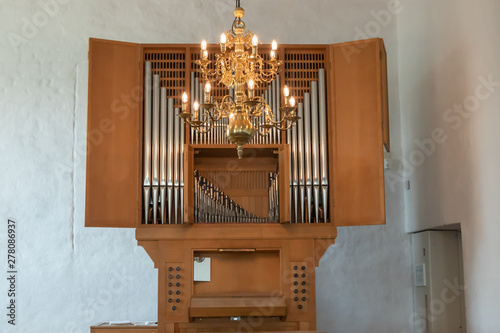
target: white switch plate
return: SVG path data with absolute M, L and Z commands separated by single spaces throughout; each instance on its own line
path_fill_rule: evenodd
M 384 169 L 386 170 L 390 169 L 390 166 L 391 162 L 389 158 L 384 158 Z
M 418 264 L 414 266 L 414 276 L 415 286 L 417 287 L 421 287 L 426 286 L 426 279 L 425 264 Z

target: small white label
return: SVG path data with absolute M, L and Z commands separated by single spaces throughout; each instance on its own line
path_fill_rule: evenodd
M 425 264 L 419 264 L 414 266 L 414 272 L 415 286 L 417 287 L 421 287 L 426 286 L 426 279 L 425 268 Z
M 207 257 L 201 258 L 197 257 L 194 261 L 194 281 L 210 282 L 211 278 L 211 259 Z

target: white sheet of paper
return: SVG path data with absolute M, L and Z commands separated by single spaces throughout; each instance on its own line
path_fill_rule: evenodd
M 201 262 L 194 261 L 194 281 L 200 281 L 209 282 L 211 278 L 211 259 L 207 257 L 205 257 L 205 259 Z

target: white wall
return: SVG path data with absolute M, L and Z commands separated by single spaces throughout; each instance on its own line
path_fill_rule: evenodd
M 468 332 L 477 333 L 500 332 L 500 287 L 500 268 L 496 264 L 500 248 L 500 225 L 498 221 L 500 214 L 500 158 L 498 153 L 500 149 L 500 61 L 499 22 L 500 2 L 492 0 L 470 1 L 443 0 L 439 1 L 423 0 L 405 3 L 405 8 L 398 17 L 399 70 L 404 156 L 407 161 L 403 176 L 411 182 L 411 189 L 405 193 L 407 231 L 414 231 L 454 223 L 462 223 L 466 310 Z M 486 86 L 482 81 L 490 78 L 496 83 Z M 431 141 L 433 131 L 439 134 Z
M 228 29 L 232 21 L 233 1 L 101 0 L 78 1 L 74 0 L 5 1 L 1 1 L 3 17 L 0 21 L 0 125 L 0 185 L 0 220 L 15 219 L 18 224 L 18 315 L 16 327 L 7 325 L 5 315 L 0 315 L 0 332 L 42 332 L 75 333 L 88 332 L 88 326 L 100 321 L 121 320 L 156 320 L 157 274 L 149 257 L 136 243 L 133 230 L 84 229 L 86 106 L 88 36 L 145 43 L 198 42 L 203 38 L 214 43 L 222 31 Z M 409 330 L 408 318 L 411 310 L 409 239 L 403 232 L 403 214 L 402 185 L 398 184 L 387 190 L 388 226 L 340 229 L 336 245 L 329 249 L 318 270 L 318 327 L 329 332 L 403 332 Z M 388 50 L 391 121 L 391 138 L 393 142 L 393 158 L 401 160 L 401 147 L 398 93 L 396 16 L 382 18 L 370 11 L 387 10 L 386 1 L 327 1 L 243 0 L 242 4 L 247 11 L 246 25 L 267 42 L 274 38 L 283 43 L 333 43 L 366 37 L 383 36 Z M 0 231 L 0 265 L 5 272 L 6 226 L 3 221 Z M 7 282 L 0 273 L 0 304 L 6 304 Z M 40 5 L 51 3 L 48 16 Z

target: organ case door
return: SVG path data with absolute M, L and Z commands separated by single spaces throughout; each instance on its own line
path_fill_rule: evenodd
M 142 84 L 140 64 L 140 44 L 118 42 L 91 38 L 89 42 L 89 66 L 87 146 L 86 189 L 85 222 L 86 227 L 123 227 L 134 228 L 140 223 L 141 217 L 140 212 L 141 194 L 140 179 L 142 172 L 140 160 L 142 124 Z
M 334 175 L 333 187 L 334 207 L 334 221 L 337 226 L 346 226 L 380 224 L 385 224 L 384 170 L 383 155 L 384 144 L 389 150 L 387 93 L 386 60 L 384 45 L 381 38 L 331 45 L 331 62 L 329 98 L 330 105 L 329 112 L 330 120 L 334 125 L 334 133 L 330 137 L 330 160 Z

